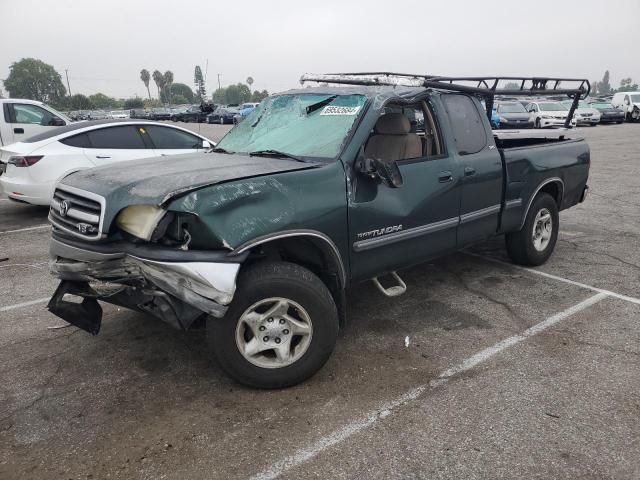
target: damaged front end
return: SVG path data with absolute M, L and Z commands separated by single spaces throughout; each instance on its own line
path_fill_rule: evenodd
M 93 334 L 98 334 L 103 313 L 98 300 L 149 314 L 179 329 L 188 329 L 196 318 L 204 314 L 216 317 L 223 317 L 234 295 L 236 278 L 241 264 L 245 257 L 228 258 L 228 252 L 181 252 L 181 261 L 167 261 L 163 259 L 163 249 L 135 249 L 125 244 L 105 246 L 80 247 L 53 237 L 50 248 L 50 268 L 52 273 L 62 280 L 48 305 L 50 311 L 70 323 Z

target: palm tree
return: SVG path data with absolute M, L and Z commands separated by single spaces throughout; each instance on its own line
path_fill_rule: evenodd
M 148 70 L 146 69 L 142 69 L 140 73 L 140 77 L 144 84 L 147 89 L 149 98 L 151 101 L 151 97 L 149 88 L 150 78 L 150 74 Z
M 165 93 L 165 100 L 166 100 L 168 96 L 169 104 L 171 104 L 171 86 L 173 82 L 174 78 L 174 74 L 169 70 L 165 72 L 163 76 L 164 88 L 166 88 Z
M 157 86 L 159 99 L 160 99 L 162 89 L 164 85 L 164 78 L 161 72 L 157 70 L 155 70 L 152 75 L 152 77 Z

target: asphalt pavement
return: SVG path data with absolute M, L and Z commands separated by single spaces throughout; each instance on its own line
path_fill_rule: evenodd
M 46 209 L 0 201 L 0 479 L 243 479 L 379 478 L 444 479 L 635 479 L 640 478 L 640 171 L 640 125 L 624 124 L 581 129 L 592 149 L 591 193 L 586 203 L 561 213 L 559 242 L 548 264 L 533 270 L 509 264 L 501 237 L 460 253 L 400 272 L 408 287 L 406 295 L 393 299 L 383 297 L 370 282 L 349 290 L 349 322 L 330 361 L 316 376 L 299 386 L 281 391 L 258 391 L 239 386 L 225 376 L 209 356 L 201 329 L 181 333 L 147 316 L 106 305 L 101 334 L 93 337 L 66 324 L 43 308 L 57 283 L 48 272 Z M 190 124 L 186 126 L 217 141 L 230 127 Z

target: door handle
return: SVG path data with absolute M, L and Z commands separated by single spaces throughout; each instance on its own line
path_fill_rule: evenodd
M 476 170 L 472 167 L 465 167 L 464 170 L 464 175 L 467 176 L 472 176 L 476 174 Z
M 438 181 L 441 183 L 447 183 L 453 181 L 453 177 L 452 172 L 448 171 L 444 171 L 439 174 Z
M 15 134 L 24 134 L 24 129 L 22 128 L 14 128 L 14 130 L 13 130 Z
M 112 157 L 108 156 L 103 156 L 97 155 L 96 158 L 99 159 L 108 159 Z

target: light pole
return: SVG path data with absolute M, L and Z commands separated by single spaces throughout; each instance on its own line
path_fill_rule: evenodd
M 65 72 L 67 84 L 69 95 L 70 98 L 72 96 L 70 86 L 68 75 L 68 69 L 65 69 Z

